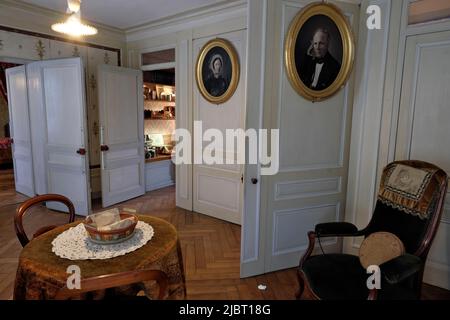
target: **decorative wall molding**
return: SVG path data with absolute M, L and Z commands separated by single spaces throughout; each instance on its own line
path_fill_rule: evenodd
M 272 255 L 276 256 L 277 255 L 287 254 L 297 252 L 305 251 L 308 246 L 308 240 L 305 233 L 297 236 L 305 240 L 300 244 L 295 246 L 283 247 L 279 242 L 280 237 L 283 236 L 279 233 L 284 229 L 283 235 L 285 235 L 285 229 L 277 226 L 281 223 L 281 219 L 294 215 L 317 215 L 321 212 L 325 212 L 327 209 L 334 208 L 334 221 L 339 221 L 341 204 L 342 203 L 338 202 L 333 204 L 326 204 L 315 206 L 310 206 L 298 208 L 294 208 L 285 210 L 280 210 L 274 211 L 273 216 L 273 236 Z M 337 244 L 337 238 L 333 238 L 326 241 L 321 241 L 322 245 L 330 245 Z M 308 226 L 312 230 L 315 226 Z M 333 221 L 332 219 L 328 219 L 329 222 Z M 296 239 L 288 238 L 291 240 L 295 240 Z
M 425 48 L 433 48 L 431 47 L 437 48 L 446 47 L 450 49 L 450 41 L 440 41 L 438 42 L 434 42 L 423 44 L 416 44 L 415 49 L 416 50 L 415 57 L 416 57 L 414 65 L 413 79 L 413 84 L 410 105 L 411 107 L 409 111 L 408 132 L 412 134 L 407 134 L 407 144 L 406 144 L 408 159 L 411 159 L 412 139 L 412 135 L 414 123 L 414 117 L 416 110 L 417 86 L 418 87 L 420 66 L 422 51 Z
M 276 183 L 275 188 L 274 201 L 284 200 L 288 200 L 324 196 L 328 195 L 339 194 L 342 190 L 342 177 L 334 177 L 330 178 L 308 179 L 293 181 Z
M 346 211 L 346 221 L 351 222 L 359 227 L 363 227 L 370 219 L 374 206 L 376 190 L 377 172 L 383 103 L 388 52 L 388 38 L 390 29 L 391 0 L 379 0 L 375 1 L 364 1 L 360 11 L 365 13 L 365 8 L 370 4 L 379 5 L 383 13 L 382 30 L 368 31 L 366 27 L 366 16 L 361 13 L 360 26 L 361 31 L 356 61 L 356 74 L 350 154 Z M 350 243 L 346 248 L 349 252 L 359 247 L 358 239 L 350 239 Z
M 233 18 L 245 16 L 247 15 L 247 0 L 232 0 L 213 5 L 202 9 L 191 10 L 171 17 L 167 17 L 150 23 L 135 27 L 126 30 L 126 41 L 129 42 L 142 40 L 166 34 L 173 33 L 196 27 L 201 27 L 207 24 L 211 24 L 223 20 L 229 20 Z
M 344 105 L 341 122 L 341 132 L 340 132 L 338 157 L 337 162 L 314 163 L 296 166 L 284 166 L 282 157 L 286 154 L 281 153 L 280 158 L 280 166 L 279 173 L 285 173 L 312 170 L 341 169 L 344 166 L 345 140 L 347 121 L 349 106 L 353 101 L 349 101 L 349 86 L 348 81 L 343 89 L 344 93 Z M 279 71 L 281 76 L 278 89 L 280 93 L 284 93 L 284 85 L 290 85 L 288 80 L 284 64 L 284 48 L 285 34 L 291 21 L 286 21 L 286 18 L 288 10 L 294 10 L 296 12 L 303 8 L 307 3 L 292 2 L 288 1 L 283 1 L 282 7 L 281 20 L 282 28 L 280 38 L 280 47 L 283 49 L 280 53 L 280 60 L 281 62 Z M 285 98 L 283 94 L 279 94 L 278 98 L 277 123 L 277 128 L 282 128 L 281 121 L 283 109 L 283 99 Z M 344 15 L 347 17 L 351 24 L 353 20 L 353 14 L 344 11 Z
M 429 22 L 416 24 L 412 25 L 408 25 L 406 28 L 406 36 L 415 35 L 434 32 L 447 31 L 450 29 L 450 19 L 442 19 L 444 20 L 431 21 Z
M 14 28 L 8 27 L 9 26 L 0 25 L 0 30 L 32 36 L 47 39 L 53 40 L 70 43 L 78 45 L 84 46 L 110 51 L 117 52 L 118 58 L 118 62 L 117 62 L 120 67 L 121 63 L 121 49 L 109 47 L 81 41 L 68 39 L 47 34 L 35 32 Z M 3 43 L 4 47 L 7 43 Z
M 316 223 L 343 220 L 347 181 L 348 155 L 351 133 L 351 121 L 355 80 L 353 73 L 345 86 L 338 94 L 329 99 L 316 103 L 304 99 L 297 94 L 290 84 L 285 71 L 284 51 L 286 35 L 292 20 L 299 11 L 312 2 L 307 0 L 269 1 L 268 28 L 268 53 L 270 57 L 266 59 L 267 69 L 271 75 L 265 84 L 264 124 L 266 128 L 280 129 L 281 155 L 278 175 L 261 179 L 267 184 L 261 195 L 261 215 L 268 217 L 264 225 L 266 241 L 263 248 L 265 264 L 264 271 L 269 272 L 298 265 L 299 256 L 307 247 L 306 232 L 312 229 Z M 357 5 L 339 2 L 338 4 L 351 26 L 358 41 L 359 17 L 365 15 Z M 335 251 L 341 250 L 341 241 L 327 242 L 328 250 Z M 322 186 L 315 179 L 335 179 L 326 181 Z M 280 213 L 289 213 L 281 218 Z M 342 182 L 337 186 L 336 178 Z M 338 201 L 339 211 L 335 208 Z
M 198 173 L 197 178 L 196 176 L 197 182 L 197 192 L 194 193 L 197 194 L 197 201 L 201 203 L 231 211 L 235 212 L 239 210 L 239 203 L 231 203 L 231 205 L 219 204 L 215 202 L 212 202 L 205 198 L 202 198 L 201 185 L 201 180 L 207 180 L 205 179 L 216 180 L 220 180 L 227 181 L 231 185 L 236 185 L 236 195 L 235 199 L 239 199 L 239 191 L 240 189 L 235 179 L 214 176 L 203 173 Z
M 190 44 L 188 40 L 184 39 L 177 45 L 176 54 L 176 83 L 177 93 L 176 128 L 182 128 L 190 130 L 192 125 L 190 116 L 190 90 L 188 89 L 191 84 L 190 77 L 190 73 L 188 68 L 190 59 Z M 176 167 L 176 204 L 188 210 L 192 210 L 192 166 L 186 164 L 182 164 Z

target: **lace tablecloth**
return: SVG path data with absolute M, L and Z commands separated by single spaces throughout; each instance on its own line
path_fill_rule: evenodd
M 65 231 L 56 237 L 52 242 L 52 250 L 57 256 L 71 260 L 104 259 L 108 259 L 124 255 L 134 251 L 142 247 L 153 237 L 154 233 L 153 227 L 146 223 L 138 220 L 133 236 L 131 238 L 119 243 L 105 245 L 93 243 L 90 239 L 86 230 L 82 223 Z
M 101 259 L 71 260 L 59 257 L 52 250 L 52 242 L 61 234 L 72 227 L 79 225 L 79 221 L 53 229 L 30 241 L 23 249 L 20 255 L 15 284 L 14 299 L 20 300 L 25 299 L 42 300 L 54 298 L 60 289 L 65 286 L 69 275 L 68 268 L 74 265 L 80 267 L 82 279 L 108 274 L 144 269 L 161 270 L 167 274 L 169 285 L 169 294 L 168 299 L 184 299 L 186 293 L 182 254 L 177 232 L 174 226 L 165 220 L 150 216 L 138 215 L 139 220 L 152 226 L 155 235 L 147 243 L 138 249 L 123 255 L 108 259 Z

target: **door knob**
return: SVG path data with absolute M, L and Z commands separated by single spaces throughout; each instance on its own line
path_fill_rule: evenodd
M 100 149 L 103 153 L 105 151 L 109 151 L 109 147 L 106 145 L 102 145 L 101 144 Z
M 86 150 L 83 148 L 81 148 L 77 150 L 76 153 L 81 155 L 85 155 L 86 154 Z
M 252 185 L 253 184 L 257 184 L 258 183 L 258 179 L 256 178 L 251 178 Z

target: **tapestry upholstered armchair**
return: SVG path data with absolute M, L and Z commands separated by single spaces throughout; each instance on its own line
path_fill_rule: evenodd
M 442 212 L 447 189 L 447 175 L 443 170 L 429 163 L 418 161 L 409 160 L 390 163 L 383 171 L 375 209 L 370 222 L 364 229 L 358 230 L 353 224 L 341 222 L 317 224 L 315 230 L 308 233 L 309 243 L 308 249 L 300 260 L 298 270 L 299 290 L 297 294 L 297 299 L 388 299 L 420 299 L 422 281 L 426 258 L 437 230 Z M 337 254 L 325 253 L 312 256 L 311 254 L 315 246 L 315 240 L 324 237 L 367 237 L 376 232 L 387 232 L 396 236 L 404 247 L 404 253 L 379 265 L 381 284 L 381 289 L 368 289 L 367 282 L 370 275 L 362 265 L 358 256 L 347 254 Z

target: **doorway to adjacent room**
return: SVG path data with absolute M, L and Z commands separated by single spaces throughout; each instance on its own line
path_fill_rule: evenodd
M 144 117 L 145 157 L 145 170 L 146 192 L 155 190 L 175 185 L 175 166 L 172 160 L 174 145 L 172 137 L 176 128 L 176 98 L 175 75 L 175 48 L 161 50 L 143 53 L 141 57 L 141 68 L 143 72 Z

